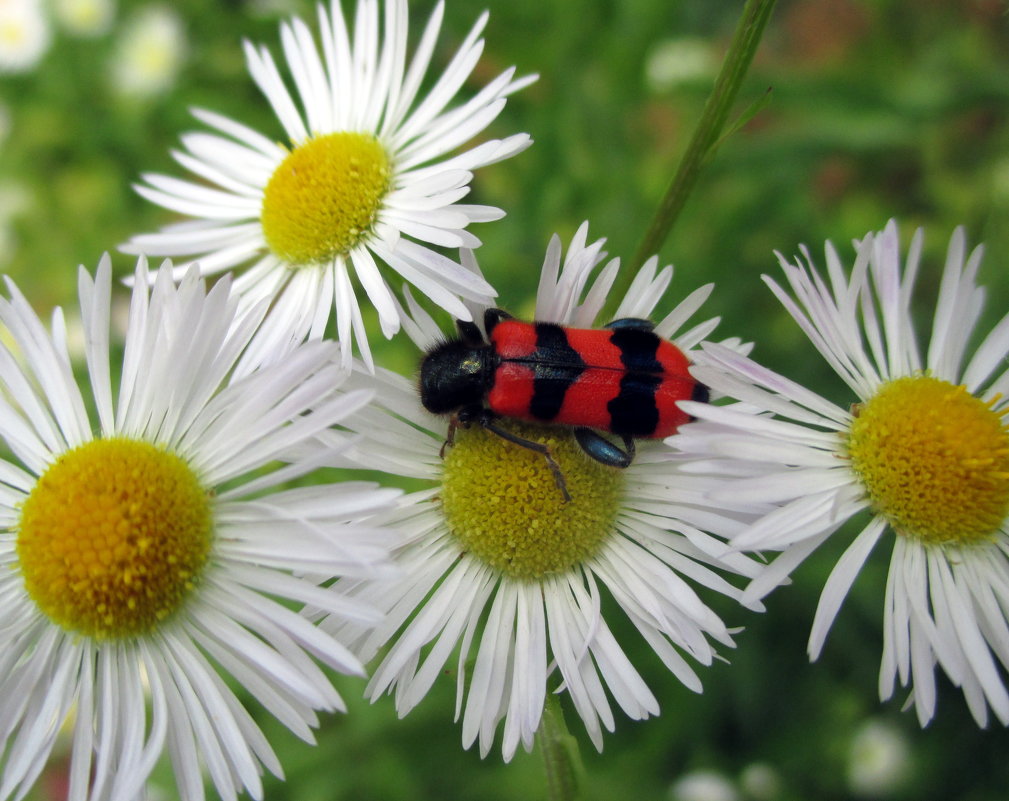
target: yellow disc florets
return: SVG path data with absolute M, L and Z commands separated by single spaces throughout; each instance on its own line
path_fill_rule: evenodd
M 923 374 L 891 380 L 859 408 L 851 426 L 847 446 L 854 470 L 864 485 L 875 511 L 885 516 L 899 533 L 917 538 L 929 544 L 967 544 L 989 540 L 1002 525 L 1009 511 L 1009 428 L 1004 421 L 1005 412 L 993 411 L 994 400 L 986 403 L 967 392 L 965 388 Z
M 510 577 L 534 581 L 565 570 L 592 557 L 612 531 L 623 493 L 624 471 L 597 463 L 583 453 L 568 429 L 528 425 L 506 421 L 500 424 L 514 435 L 548 445 L 562 472 L 571 500 L 566 502 L 543 455 L 510 442 L 477 426 L 457 431 L 455 443 L 446 453 L 441 500 L 448 528 L 467 552 Z
M 264 191 L 261 222 L 266 242 L 275 255 L 291 265 L 318 264 L 347 252 L 371 230 L 391 182 L 391 165 L 386 151 L 372 135 L 363 133 L 337 132 L 312 138 L 293 149 L 276 169 Z
M 23 505 L 17 530 L 17 556 L 28 594 L 47 617 L 66 630 L 98 639 L 126 638 L 150 632 L 180 607 L 207 562 L 212 536 L 211 498 L 183 459 L 146 442 L 115 438 L 91 441 L 63 454 L 39 479 Z

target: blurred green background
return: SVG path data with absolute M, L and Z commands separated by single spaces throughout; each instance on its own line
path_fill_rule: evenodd
M 771 88 L 770 104 L 724 144 L 705 173 L 660 255 L 677 266 L 672 292 L 678 297 L 711 280 L 719 285 L 705 311 L 724 318 L 718 333 L 753 339 L 758 359 L 842 403 L 847 396 L 758 278 L 777 271 L 773 250 L 792 255 L 803 242 L 819 257 L 828 237 L 849 257 L 851 241 L 897 217 L 906 244 L 914 227 L 926 226 L 925 261 L 918 296 L 923 313 L 931 305 L 950 232 L 966 224 L 970 241 L 988 243 L 982 278 L 989 286 L 988 326 L 1005 311 L 1009 298 L 1005 264 L 1009 248 L 1009 18 L 1001 0 L 799 0 L 779 3 L 738 103 L 743 108 Z M 887 550 L 882 545 L 852 591 L 818 664 L 808 665 L 804 646 L 823 581 L 846 543 L 841 535 L 798 570 L 793 585 L 770 596 L 766 615 L 747 614 L 714 596 L 707 598 L 731 625 L 745 626 L 729 662 L 704 671 L 705 693 L 697 697 L 680 687 L 630 629 L 621 640 L 662 703 L 661 717 L 637 724 L 621 717 L 601 756 L 582 738 L 587 797 L 732 801 L 872 798 L 995 801 L 1009 797 L 1009 734 L 1000 726 L 978 731 L 959 692 L 942 682 L 937 719 L 923 732 L 898 699 L 880 706 L 876 691 Z M 507 210 L 504 221 L 476 227 L 481 265 L 508 309 L 529 313 L 546 242 L 555 230 L 567 239 L 583 219 L 625 260 L 635 251 L 703 105 L 743 3 L 700 0 L 450 0 L 437 63 L 444 64 L 483 8 L 491 7 L 486 50 L 475 79 L 482 82 L 511 64 L 540 81 L 512 99 L 489 133 L 530 132 L 536 143 L 526 154 L 478 173 L 473 198 Z M 129 189 L 142 170 L 181 174 L 168 155 L 181 132 L 198 128 L 187 108 L 210 107 L 279 138 L 281 131 L 246 74 L 239 41 L 246 36 L 278 51 L 277 20 L 291 13 L 314 16 L 309 2 L 183 2 L 173 3 L 179 59 L 160 86 L 146 90 L 114 78 L 137 20 L 150 6 L 121 1 L 104 30 L 86 37 L 57 19 L 67 2 L 44 7 L 53 27 L 49 47 L 33 69 L 0 77 L 0 269 L 14 278 L 39 311 L 75 304 L 75 272 L 138 231 L 152 230 L 171 218 Z M 455 677 L 447 676 L 414 713 L 398 722 L 388 698 L 370 707 L 360 699 L 364 682 L 338 679 L 351 713 L 325 719 L 316 749 L 307 748 L 269 720 L 263 721 L 287 771 L 287 782 L 268 781 L 267 798 L 315 801 L 354 799 L 534 799 L 544 797 L 539 757 L 521 754 L 509 765 L 462 750 L 452 715 Z M 379 363 L 409 373 L 417 354 L 403 337 L 381 344 L 375 335 Z M 713 771 L 720 795 L 690 796 L 680 780 L 699 771 Z M 37 798 L 60 798 L 59 765 L 35 793 Z M 433 3 L 410 2 L 417 29 Z M 119 274 L 132 270 L 130 257 L 115 255 Z M 167 768 L 155 782 L 173 797 Z

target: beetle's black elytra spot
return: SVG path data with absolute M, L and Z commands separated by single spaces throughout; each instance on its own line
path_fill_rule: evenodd
M 577 351 L 572 348 L 563 327 L 552 323 L 536 323 L 536 350 L 529 358 L 534 374 L 532 399 L 530 403 L 530 413 L 539 420 L 550 421 L 560 412 L 568 389 L 586 369 L 586 364 Z
M 660 341 L 659 337 L 650 331 L 639 328 L 625 327 L 614 330 L 610 342 L 621 350 L 621 360 L 627 370 L 621 380 L 619 394 L 608 403 L 607 408 L 611 417 L 611 430 L 615 433 L 627 436 L 647 436 L 654 432 L 659 423 L 659 411 L 656 404 L 655 395 L 663 380 L 664 369 L 656 357 Z
M 637 373 L 626 373 L 621 380 L 619 394 L 606 405 L 611 417 L 611 432 L 622 435 L 644 437 L 651 435 L 659 424 L 659 413 L 655 400 L 655 394 L 663 379 L 660 375 Z
M 650 331 L 637 328 L 620 328 L 614 330 L 610 338 L 611 343 L 621 350 L 621 361 L 629 372 L 638 372 L 656 374 L 661 374 L 665 371 L 656 356 L 661 341 L 659 337 Z

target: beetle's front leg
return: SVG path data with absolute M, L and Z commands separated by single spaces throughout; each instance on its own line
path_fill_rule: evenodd
M 453 415 L 450 420 L 446 438 L 439 451 L 439 458 L 444 459 L 446 450 L 454 444 L 455 434 L 456 430 L 460 425 L 457 415 Z
M 489 412 L 480 406 L 473 407 L 464 407 L 450 417 L 449 427 L 446 435 L 446 439 L 442 445 L 439 452 L 440 458 L 444 459 L 445 451 L 454 444 L 455 435 L 458 428 L 468 428 L 471 423 L 475 421 L 482 421 Z

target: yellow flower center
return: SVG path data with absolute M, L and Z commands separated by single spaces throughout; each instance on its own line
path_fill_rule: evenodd
M 602 465 L 584 454 L 568 429 L 499 421 L 510 433 L 548 446 L 562 472 L 571 500 L 566 502 L 543 455 L 506 440 L 476 425 L 457 431 L 455 443 L 445 454 L 441 501 L 448 527 L 467 552 L 512 578 L 534 581 L 565 570 L 592 557 L 612 530 L 624 488 L 624 471 Z
M 20 47 L 27 38 L 27 32 L 20 20 L 4 20 L 0 25 L 0 42 L 12 47 Z
M 859 409 L 849 432 L 848 449 L 854 470 L 864 484 L 874 509 L 887 518 L 898 533 L 918 538 L 928 544 L 968 544 L 990 540 L 1009 514 L 1009 426 L 1003 421 L 1007 411 L 997 412 L 992 409 L 998 398 L 985 403 L 961 387 L 923 374 L 890 381 Z
M 43 473 L 23 505 L 17 530 L 17 553 L 28 594 L 47 617 L 66 630 L 98 639 L 126 638 L 150 632 L 180 607 L 207 562 L 212 536 L 211 500 L 189 466 L 179 457 L 145 442 L 115 438 L 91 441 L 64 454 Z
M 372 229 L 382 202 L 390 187 L 391 165 L 386 151 L 372 135 L 363 133 L 337 132 L 310 139 L 292 150 L 274 172 L 264 191 L 261 221 L 267 244 L 275 255 L 292 265 L 318 264 L 349 251 Z

